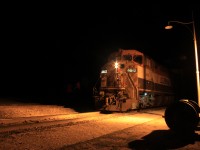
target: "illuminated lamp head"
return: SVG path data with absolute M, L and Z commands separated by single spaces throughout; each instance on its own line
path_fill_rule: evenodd
M 170 25 L 168 25 L 164 27 L 166 28 L 164 29 L 172 29 L 174 27 Z

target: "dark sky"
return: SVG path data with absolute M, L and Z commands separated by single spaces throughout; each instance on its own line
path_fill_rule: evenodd
M 106 61 L 107 57 L 111 52 L 116 51 L 120 48 L 127 49 L 136 49 L 141 51 L 152 57 L 162 64 L 168 67 L 172 70 L 178 71 L 177 78 L 180 78 L 180 70 L 182 71 L 183 81 L 187 83 L 179 86 L 185 86 L 189 82 L 195 91 L 195 81 L 194 46 L 191 33 L 184 25 L 178 24 L 174 24 L 173 30 L 165 30 L 164 27 L 169 20 L 177 20 L 183 22 L 188 22 L 192 21 L 192 11 L 194 16 L 199 49 L 200 42 L 200 17 L 198 5 L 188 3 L 186 4 L 134 4 L 134 2 L 129 4 L 125 3 L 89 3 L 71 2 L 69 3 L 51 4 L 47 3 L 43 4 L 18 4 L 8 5 L 3 12 L 2 28 L 3 34 L 1 53 L 1 95 L 57 95 L 62 94 L 65 87 L 68 82 L 79 81 L 84 81 L 91 85 L 96 82 L 101 65 Z M 186 25 L 191 29 L 192 25 Z

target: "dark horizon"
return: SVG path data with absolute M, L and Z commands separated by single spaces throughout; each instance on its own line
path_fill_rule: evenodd
M 191 34 L 183 25 L 175 24 L 173 30 L 165 30 L 164 27 L 170 20 L 178 20 L 184 22 L 190 22 L 192 18 L 192 11 L 193 11 L 196 30 L 198 49 L 200 49 L 200 17 L 198 5 L 185 4 L 180 7 L 174 6 L 167 6 L 156 4 L 149 5 L 140 5 L 133 7 L 127 5 L 118 7 L 114 6 L 85 7 L 79 6 L 70 9 L 58 7 L 54 7 L 50 10 L 46 9 L 42 9 L 39 11 L 32 10 L 14 11 L 5 15 L 5 25 L 4 29 L 5 33 L 3 42 L 6 46 L 2 47 L 1 58 L 1 89 L 0 96 L 5 97 L 28 97 L 53 99 L 56 98 L 65 98 L 66 90 L 68 84 L 72 84 L 81 83 L 82 94 L 87 97 L 91 96 L 92 88 L 99 76 L 100 67 L 106 62 L 108 55 L 112 52 L 116 51 L 120 48 L 125 49 L 135 49 L 145 53 L 160 63 L 167 67 L 173 72 L 176 83 L 176 93 L 178 97 L 195 99 L 196 95 L 196 79 L 194 55 L 194 46 Z M 188 25 L 189 29 L 192 26 Z

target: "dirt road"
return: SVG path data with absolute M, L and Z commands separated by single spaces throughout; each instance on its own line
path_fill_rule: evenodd
M 54 119 L 49 116 L 45 116 L 52 119 L 40 119 L 35 116 L 35 121 L 25 123 L 9 125 L 4 124 L 0 129 L 0 149 L 15 149 L 19 150 L 30 149 L 38 150 L 65 149 L 114 149 L 198 149 L 200 145 L 200 140 L 199 131 L 189 137 L 188 135 L 177 135 L 169 130 L 163 118 L 164 110 L 163 108 L 160 109 L 148 110 L 137 112 L 136 111 L 125 113 L 102 114 L 98 112 L 79 113 L 75 114 L 59 115 L 52 116 Z

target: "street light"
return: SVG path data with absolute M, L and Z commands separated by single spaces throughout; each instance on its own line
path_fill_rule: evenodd
M 200 105 L 200 85 L 199 81 L 200 83 L 199 77 L 199 73 L 198 58 L 197 44 L 196 37 L 195 26 L 193 17 L 192 15 L 192 20 L 191 22 L 187 22 L 173 21 L 168 21 L 168 25 L 164 27 L 166 28 L 164 29 L 171 29 L 174 27 L 169 23 L 178 23 L 183 25 L 188 29 L 190 30 L 193 36 L 194 44 L 195 55 L 196 71 L 196 76 L 197 86 L 198 102 L 199 107 Z M 186 25 L 191 24 L 192 24 L 193 30 L 193 31 Z

